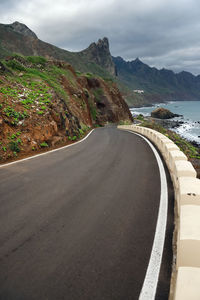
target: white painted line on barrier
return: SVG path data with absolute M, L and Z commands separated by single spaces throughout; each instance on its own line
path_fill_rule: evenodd
M 162 259 L 164 245 L 166 228 L 167 221 L 168 205 L 168 190 L 166 176 L 164 167 L 161 159 L 157 151 L 150 141 L 142 135 L 129 131 L 129 132 L 137 135 L 141 137 L 148 143 L 152 150 L 156 158 L 158 164 L 160 175 L 161 188 L 160 201 L 158 216 L 156 228 L 153 245 L 149 262 L 142 288 L 140 295 L 139 300 L 151 300 L 155 299 L 160 270 Z
M 12 162 L 0 165 L 0 168 L 10 166 L 10 165 L 22 162 L 28 160 L 41 156 L 46 155 L 50 153 L 54 152 L 70 147 L 78 144 L 82 142 L 87 139 L 94 130 L 93 128 L 84 138 L 79 141 L 75 142 L 75 143 L 64 146 L 56 149 L 52 150 L 46 152 L 31 156 L 30 157 L 19 160 Z

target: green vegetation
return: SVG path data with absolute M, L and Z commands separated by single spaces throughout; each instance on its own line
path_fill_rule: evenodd
M 21 148 L 20 150 L 20 145 L 22 145 L 22 141 L 21 138 L 18 137 L 22 134 L 21 133 L 20 131 L 16 131 L 18 132 L 11 134 L 12 135 L 8 136 L 8 140 L 10 140 L 9 144 L 8 145 L 9 149 L 13 152 L 14 156 L 17 156 L 17 153 L 20 152 Z M 6 148 L 5 146 L 4 148 Z
M 133 123 L 129 120 L 121 120 L 119 123 L 119 125 L 130 125 Z
M 44 66 L 45 65 L 47 61 L 44 57 L 38 56 L 29 56 L 28 55 L 27 60 L 33 64 L 39 64 Z
M 95 100 L 98 102 L 100 102 L 104 93 L 102 88 L 98 87 L 100 88 L 97 88 L 93 89 L 93 93 L 95 96 Z
M 44 113 L 44 111 L 37 111 L 38 116 L 39 115 L 43 115 Z
M 26 70 L 24 66 L 19 62 L 16 60 L 10 60 L 5 63 L 7 67 L 13 70 L 20 71 L 24 71 Z
M 12 141 L 9 143 L 9 147 L 11 151 L 16 152 L 20 152 L 20 149 L 19 144 L 21 144 L 17 141 Z
M 65 75 L 71 85 L 75 85 L 74 75 L 67 69 L 59 68 L 54 65 L 48 65 L 45 69 L 43 68 L 47 62 L 45 58 L 36 56 L 30 56 L 26 57 L 15 55 L 13 60 L 3 61 L 3 64 L 12 71 L 19 72 L 23 72 L 19 78 L 17 74 L 16 75 L 17 78 L 13 77 L 13 73 L 10 79 L 13 81 L 13 78 L 16 82 L 16 80 L 28 89 L 28 94 L 25 100 L 21 102 L 26 106 L 33 103 L 35 99 L 41 94 L 43 94 L 43 99 L 45 103 L 50 103 L 51 95 L 48 94 L 49 87 L 53 89 L 57 94 L 59 96 L 63 98 L 67 103 L 68 99 L 68 95 L 62 85 L 60 81 L 60 76 Z M 5 88 L 3 87 L 0 91 L 1 92 L 8 96 L 15 97 L 19 93 L 19 89 L 17 87 L 14 90 L 9 87 Z M 37 82 L 39 81 L 43 81 L 43 83 Z M 41 92 L 38 96 L 37 92 Z M 46 82 L 45 87 L 43 86 Z M 26 107 L 27 109 L 30 107 Z
M 96 122 L 97 114 L 96 107 L 90 99 L 89 100 L 88 102 L 89 104 L 91 116 L 94 122 L 95 120 Z
M 141 124 L 141 126 L 147 127 L 158 131 L 160 132 L 169 138 L 179 147 L 181 151 L 183 151 L 188 158 L 193 158 L 200 159 L 200 148 L 193 145 L 188 141 L 181 137 L 177 134 L 175 132 L 171 131 L 152 121 L 150 121 L 144 120 Z
M 42 148 L 48 147 L 48 144 L 46 142 L 42 142 L 40 145 L 41 149 Z
M 79 134 L 80 136 L 84 135 L 84 131 L 81 129 L 79 129 Z
M 15 109 L 9 106 L 6 106 L 3 110 L 3 111 L 7 117 L 12 118 L 12 120 L 11 124 L 13 125 L 17 125 L 18 121 L 21 120 L 22 120 L 28 117 L 28 115 L 26 111 L 20 112 L 19 111 L 15 111 Z
M 86 125 L 82 123 L 81 124 L 81 128 L 83 132 L 85 132 L 89 130 L 91 128 Z
M 137 120 L 142 121 L 144 121 L 144 116 L 141 114 L 140 114 L 137 116 Z
M 94 76 L 92 73 L 88 72 L 83 75 L 88 78 L 93 78 Z

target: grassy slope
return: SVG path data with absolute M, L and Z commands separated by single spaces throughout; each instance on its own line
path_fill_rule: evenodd
M 17 60 L 2 61 L 3 65 L 8 69 L 5 76 L 5 71 L 1 77 L 0 84 L 0 119 L 3 118 L 7 125 L 7 132 L 4 132 L 0 137 L 0 159 L 2 160 L 17 157 L 19 152 L 23 151 L 24 146 L 22 136 L 25 136 L 25 131 L 29 132 L 31 127 L 36 127 L 45 124 L 45 118 L 49 118 L 49 114 L 53 109 L 57 119 L 59 118 L 62 111 L 62 107 L 59 99 L 63 99 L 66 104 L 70 108 L 69 95 L 62 85 L 60 79 L 64 75 L 72 89 L 78 90 L 77 82 L 75 79 L 73 72 L 66 68 L 58 67 L 52 64 L 46 64 L 46 59 L 42 57 L 27 57 L 17 56 Z M 88 124 L 81 123 L 81 129 L 76 129 L 78 131 L 68 137 L 69 140 L 75 140 L 82 135 L 89 129 Z M 77 99 L 78 105 L 83 106 L 82 109 L 86 111 L 85 114 L 87 113 L 87 108 L 84 101 Z M 38 145 L 39 148 L 44 148 L 50 146 L 45 142 L 43 142 Z M 71 118 L 66 110 L 62 112 L 70 119 Z M 32 151 L 37 150 L 33 146 Z

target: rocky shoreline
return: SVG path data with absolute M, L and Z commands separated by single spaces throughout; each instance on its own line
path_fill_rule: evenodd
M 194 167 L 197 172 L 197 177 L 200 178 L 200 144 L 196 141 L 191 141 L 180 135 L 175 129 L 179 128 L 181 126 L 187 122 L 185 122 L 174 120 L 170 120 L 158 119 L 150 117 L 144 117 L 141 115 L 134 119 L 135 123 L 141 126 L 151 128 L 160 132 L 165 135 L 169 138 L 176 144 L 178 145 L 181 150 L 182 151 L 183 151 L 188 158 L 188 160 L 192 163 Z
M 145 118 L 156 123 L 165 128 L 177 132 L 176 128 L 177 129 L 181 127 L 186 128 L 190 123 L 186 121 L 179 120 L 165 119 L 160 119 L 149 117 L 147 117 Z M 182 135 L 183 137 L 195 146 L 198 147 L 200 147 L 200 136 L 198 136 L 199 140 L 199 142 L 195 140 L 189 140 Z M 196 123 L 200 124 L 200 121 L 193 122 Z

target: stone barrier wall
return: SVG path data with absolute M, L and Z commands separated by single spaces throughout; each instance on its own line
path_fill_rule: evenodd
M 177 242 L 177 251 L 175 255 L 176 259 L 176 268 L 177 274 L 174 287 L 173 296 L 173 300 L 200 300 L 200 180 L 196 178 L 196 172 L 192 165 L 182 151 L 168 138 L 162 134 L 154 130 L 136 125 L 123 125 L 118 127 L 119 129 L 133 131 L 146 137 L 155 144 L 161 153 L 166 163 L 170 173 L 174 188 L 176 208 L 175 213 L 176 221 L 175 219 Z

